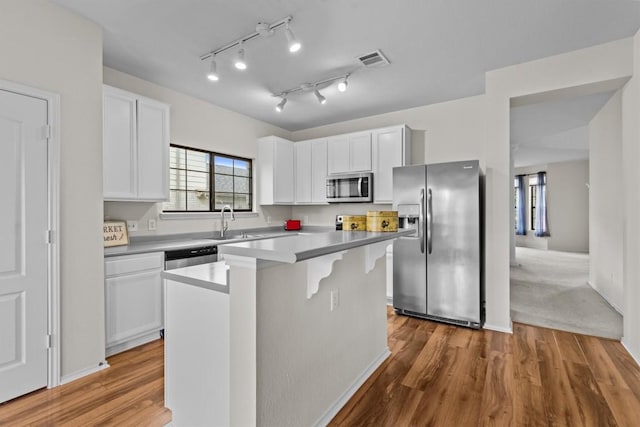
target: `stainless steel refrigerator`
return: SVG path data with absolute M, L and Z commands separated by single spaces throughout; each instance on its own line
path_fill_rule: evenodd
M 482 183 L 478 160 L 469 161 L 399 167 L 393 168 L 393 209 L 398 211 L 399 227 L 414 229 L 414 234 L 396 239 L 393 244 L 393 306 L 398 313 L 476 328 L 481 328 L 485 320 L 482 245 Z

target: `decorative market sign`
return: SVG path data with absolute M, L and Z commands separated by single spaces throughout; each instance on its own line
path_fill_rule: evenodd
M 110 247 L 115 246 L 128 245 L 129 241 L 128 236 L 126 222 L 124 221 L 105 221 L 103 224 L 103 231 L 104 247 Z

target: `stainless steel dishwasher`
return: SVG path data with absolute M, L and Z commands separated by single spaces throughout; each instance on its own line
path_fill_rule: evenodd
M 214 262 L 218 261 L 218 248 L 214 245 L 200 247 L 183 249 L 171 250 L 165 251 L 165 270 L 169 270 L 189 266 Z

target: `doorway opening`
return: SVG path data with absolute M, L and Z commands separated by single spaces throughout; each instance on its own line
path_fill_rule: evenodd
M 600 205 L 621 187 L 621 178 L 612 171 L 621 170 L 621 138 L 620 103 L 618 87 L 597 87 L 558 91 L 512 99 L 510 117 L 513 212 L 510 279 L 511 317 L 512 321 L 619 340 L 622 336 L 622 261 L 611 260 L 613 255 L 602 253 L 602 240 L 606 234 L 610 252 L 622 251 L 621 218 L 615 209 L 603 210 Z M 611 272 L 609 278 L 618 277 L 618 284 L 602 278 L 601 271 Z M 617 140 L 617 150 L 611 146 L 611 140 Z

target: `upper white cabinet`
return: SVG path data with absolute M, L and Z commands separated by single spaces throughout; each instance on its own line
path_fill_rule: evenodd
M 404 166 L 410 163 L 411 131 L 407 126 L 395 126 L 393 127 L 378 129 L 372 131 L 373 170 L 374 176 L 373 181 L 374 189 L 373 193 L 374 199 L 374 203 L 392 203 L 393 195 L 393 184 L 392 171 L 393 167 Z
M 165 104 L 116 88 L 104 86 L 103 101 L 103 181 L 104 200 L 142 201 L 163 201 L 169 199 L 168 176 L 169 128 L 169 106 Z
M 328 173 L 333 174 L 357 172 L 364 172 L 372 170 L 372 155 L 371 132 L 368 131 L 336 136 L 328 138 Z
M 276 136 L 269 136 L 258 139 L 258 151 L 257 174 L 259 193 L 259 204 L 263 205 L 286 204 L 294 204 L 294 147 L 292 142 Z
M 295 204 L 307 204 L 326 203 L 327 150 L 327 139 L 318 139 L 314 140 L 301 141 L 294 144 L 295 162 L 294 160 L 295 182 Z

